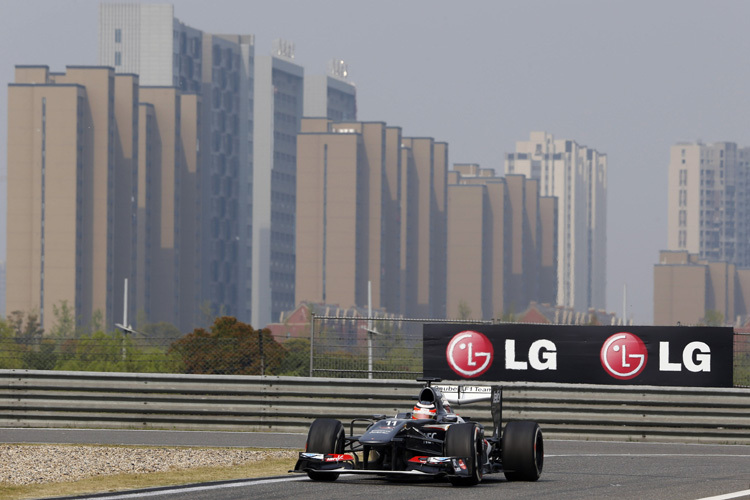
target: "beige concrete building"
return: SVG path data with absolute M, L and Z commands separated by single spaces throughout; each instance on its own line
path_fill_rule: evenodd
M 448 188 L 448 207 L 447 288 L 447 318 L 480 319 L 493 317 L 493 288 L 496 276 L 491 272 L 493 256 L 492 219 L 488 189 L 484 184 L 450 184 Z M 497 278 L 502 284 L 502 274 Z
M 551 303 L 556 296 L 556 199 L 552 197 L 539 197 L 539 182 L 520 175 L 497 177 L 494 170 L 481 168 L 475 164 L 457 164 L 450 173 L 448 192 L 448 229 L 447 300 L 449 317 L 462 317 L 470 310 L 472 318 L 481 319 L 498 318 L 525 310 L 530 302 Z
M 186 207 L 182 202 L 189 200 L 195 181 L 189 174 L 187 168 L 195 168 L 196 141 L 197 103 L 195 96 L 185 96 L 185 106 L 181 93 L 175 87 L 141 87 L 141 102 L 152 104 L 155 120 L 154 132 L 158 135 L 160 156 L 157 160 L 160 169 L 156 172 L 147 172 L 147 202 L 146 209 L 154 215 L 153 223 L 147 227 L 149 248 L 146 258 L 147 262 L 145 286 L 151 301 L 148 305 L 143 304 L 150 322 L 169 322 L 180 328 L 190 329 L 189 321 L 181 316 L 181 300 L 188 300 L 195 277 L 182 273 L 189 270 L 181 267 L 181 259 L 188 263 L 192 257 L 190 247 L 182 249 L 183 237 L 194 238 L 196 229 L 193 216 L 196 206 Z M 192 142 L 192 156 L 188 162 L 188 149 Z M 189 197 L 184 201 L 183 193 Z M 186 137 L 192 132 L 193 138 Z M 194 105 L 191 111 L 189 102 Z M 145 245 L 140 247 L 146 252 Z
M 137 221 L 136 237 L 137 242 L 135 282 L 128 287 L 133 290 L 136 315 L 131 318 L 135 319 L 140 312 L 150 319 L 152 313 L 151 308 L 152 300 L 151 267 L 158 257 L 156 250 L 159 246 L 158 228 L 160 219 L 161 167 L 162 156 L 158 122 L 155 108 L 152 104 L 141 102 L 139 106 L 138 129 L 138 140 Z M 136 321 L 128 321 L 132 325 L 136 325 Z
M 446 313 L 446 300 L 445 279 L 446 275 L 447 217 L 446 205 L 447 197 L 448 145 L 428 137 L 404 137 L 402 141 L 402 165 L 401 242 L 401 288 L 404 307 L 403 312 L 406 316 L 429 318 L 444 318 Z
M 607 183 L 607 155 L 570 140 L 555 139 L 551 134 L 543 132 L 531 132 L 529 141 L 517 141 L 515 152 L 506 155 L 505 174 L 519 174 L 538 180 L 541 196 L 555 196 L 559 199 L 557 266 L 557 295 L 556 304 L 582 311 L 606 308 L 606 205 Z
M 132 195 L 135 189 L 135 136 L 133 116 L 138 101 L 137 77 L 126 75 L 116 78 L 113 69 L 105 67 L 68 67 L 65 74 L 50 73 L 46 66 L 18 66 L 16 72 L 16 81 L 9 85 L 8 176 L 8 299 L 5 311 L 38 311 L 43 328 L 52 326 L 51 308 L 67 300 L 80 323 L 87 324 L 95 313 L 101 314 L 105 325 L 111 325 L 118 319 L 114 311 L 122 302 L 125 279 L 134 277 L 135 216 Z
M 364 142 L 361 133 L 303 133 L 298 136 L 297 201 L 297 215 L 296 302 L 307 300 L 324 303 L 339 304 L 343 307 L 366 303 L 368 262 L 367 255 L 367 204 L 359 199 L 368 177 L 367 165 L 364 159 Z
M 351 306 L 367 306 L 367 281 L 371 284 L 373 308 L 420 317 L 444 317 L 445 289 L 445 241 L 445 226 L 447 145 L 428 138 L 402 138 L 400 129 L 381 122 L 333 122 L 324 118 L 305 118 L 302 123 L 302 132 L 298 137 L 296 300 Z
M 170 195 L 169 190 L 178 189 L 174 202 L 167 200 L 160 206 L 167 211 L 171 205 L 178 207 L 170 227 L 164 226 L 161 230 L 175 230 L 173 247 L 166 239 L 161 258 L 165 258 L 169 247 L 175 259 L 173 267 L 178 271 L 170 281 L 154 286 L 164 293 L 166 285 L 171 287 L 167 303 L 145 303 L 146 289 L 139 294 L 137 310 L 145 312 L 147 321 L 168 321 L 186 332 L 205 322 L 204 314 L 229 314 L 249 323 L 251 316 L 251 271 L 253 156 L 254 38 L 250 35 L 215 35 L 187 26 L 174 16 L 174 6 L 166 4 L 107 4 L 100 5 L 99 32 L 99 62 L 114 68 L 117 73 L 133 72 L 139 74 L 141 85 L 154 89 L 173 89 L 178 97 L 175 116 L 154 108 L 161 117 L 157 129 L 174 122 L 176 129 L 168 131 L 168 141 L 178 134 L 177 151 L 172 155 L 162 150 L 163 160 L 178 162 L 173 166 L 162 165 L 168 183 L 175 180 L 178 184 L 173 188 L 161 183 L 161 194 Z M 142 272 L 139 276 L 150 281 L 152 276 Z
M 654 266 L 654 325 L 674 325 L 678 323 L 685 325 L 705 323 L 707 317 L 720 318 L 723 324 L 743 324 L 747 315 L 750 311 L 750 269 L 739 268 L 732 264 L 721 261 L 708 261 L 686 251 L 661 251 L 659 263 Z
M 398 176 L 399 145 L 400 129 L 388 127 L 382 122 L 346 122 L 336 123 L 324 118 L 306 118 L 302 120 L 302 133 L 298 136 L 297 193 L 297 215 L 296 302 L 308 301 L 362 307 L 368 304 L 368 281 L 371 285 L 373 308 L 398 307 L 399 246 L 400 230 L 398 216 Z

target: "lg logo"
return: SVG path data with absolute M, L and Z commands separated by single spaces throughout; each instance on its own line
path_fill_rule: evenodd
M 454 372 L 463 377 L 472 378 L 480 376 L 488 370 L 492 363 L 494 351 L 492 344 L 486 336 L 478 332 L 470 331 L 464 331 L 454 336 L 447 346 L 446 352 L 446 356 L 449 366 Z
M 624 380 L 633 379 L 642 373 L 646 366 L 648 359 L 648 354 L 646 346 L 640 338 L 630 333 L 623 332 L 610 336 L 602 346 L 600 353 L 600 359 L 602 366 L 608 374 L 617 379 Z M 688 343 L 682 351 L 682 362 L 675 362 L 670 360 L 670 343 L 662 340 L 659 344 L 659 372 L 677 372 L 682 371 L 683 367 L 689 372 L 711 372 L 711 353 L 710 348 L 706 343 L 697 341 Z
M 490 340 L 483 334 L 473 331 L 464 331 L 454 336 L 446 348 L 446 358 L 451 369 L 457 374 L 467 378 L 479 377 L 489 369 L 493 361 L 494 349 Z M 555 343 L 545 339 L 540 339 L 533 342 L 528 349 L 527 362 L 523 358 L 523 352 L 520 359 L 517 358 L 516 349 L 516 340 L 507 338 L 504 345 L 505 357 L 505 369 L 523 371 L 530 369 L 537 370 L 557 370 L 557 355 Z
M 603 368 L 613 377 L 622 380 L 626 380 L 631 379 L 639 375 L 645 367 L 648 357 L 646 346 L 640 338 L 629 333 L 618 333 L 607 339 L 601 349 L 600 358 Z

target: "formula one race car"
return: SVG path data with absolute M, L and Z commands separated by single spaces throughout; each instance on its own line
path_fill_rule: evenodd
M 374 474 L 388 477 L 417 476 L 447 477 L 454 486 L 477 485 L 485 474 L 503 472 L 508 481 L 536 481 L 542 473 L 544 454 L 543 437 L 539 424 L 529 421 L 510 422 L 502 430 L 502 388 L 498 386 L 436 386 L 440 379 L 418 379 L 426 383 L 412 412 L 399 413 L 394 418 L 378 415 L 365 419 L 352 420 L 348 437 L 340 420 L 325 418 L 316 419 L 310 427 L 305 449 L 291 472 L 306 473 L 314 481 L 334 481 L 342 474 Z M 487 437 L 483 426 L 477 422 L 465 420 L 451 410 L 450 403 L 458 405 L 490 399 L 493 424 L 492 435 Z M 355 423 L 366 424 L 367 428 L 362 435 L 353 435 Z

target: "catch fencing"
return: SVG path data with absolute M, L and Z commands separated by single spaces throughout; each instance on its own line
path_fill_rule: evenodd
M 372 317 L 315 315 L 311 315 L 309 376 L 384 379 L 415 379 L 423 375 L 422 329 L 424 324 L 497 324 L 501 321 L 487 321 Z M 735 387 L 750 387 L 750 333 L 734 332 L 733 378 Z
M 242 329 L 233 324 L 227 326 L 225 335 L 181 334 L 164 335 L 158 332 L 126 334 L 119 331 L 108 333 L 101 332 L 69 338 L 41 335 L 26 337 L 0 334 L 0 369 L 151 373 L 325 377 L 413 380 L 423 375 L 422 327 L 426 323 L 488 324 L 493 322 L 483 321 L 328 315 L 311 315 L 310 320 L 290 335 L 274 335 L 268 330 Z M 734 337 L 733 378 L 735 387 L 750 387 L 750 333 L 736 331 Z
M 388 379 L 414 379 L 423 375 L 422 327 L 426 323 L 492 324 L 490 321 L 402 318 L 316 315 L 312 314 L 311 319 L 310 346 L 310 376 Z

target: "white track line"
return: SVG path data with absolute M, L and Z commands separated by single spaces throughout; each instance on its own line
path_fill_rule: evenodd
M 270 479 L 253 481 L 254 480 L 246 480 L 235 482 L 212 485 L 177 488 L 162 489 L 155 491 L 118 494 L 114 494 L 110 496 L 96 496 L 97 500 L 117 500 L 134 499 L 175 494 L 180 494 L 203 491 L 217 490 L 228 488 L 241 487 L 272 483 L 305 480 L 309 478 L 305 475 L 295 477 Z
M 750 454 L 729 454 L 705 454 L 683 453 L 666 453 L 662 454 L 656 453 L 601 453 L 579 454 L 576 453 L 572 454 L 545 454 L 545 458 L 570 457 L 592 457 L 596 458 L 603 457 L 637 457 L 641 458 L 646 457 L 692 457 L 696 458 L 707 457 L 718 457 L 723 458 L 727 457 L 750 458 Z
M 709 497 L 705 497 L 697 500 L 727 500 L 739 498 L 744 497 L 750 497 L 750 489 L 745 490 L 727 494 Z

